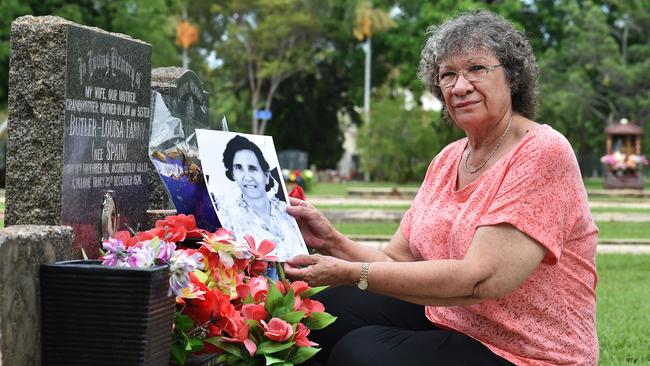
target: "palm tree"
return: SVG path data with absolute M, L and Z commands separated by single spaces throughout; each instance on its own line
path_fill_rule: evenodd
M 374 8 L 371 1 L 367 0 L 357 1 L 355 12 L 355 24 L 353 30 L 353 34 L 359 42 L 365 41 L 363 46 L 365 53 L 364 94 L 364 111 L 366 123 L 370 123 L 370 118 L 369 114 L 370 108 L 370 79 L 371 57 L 371 40 L 374 33 L 384 32 L 392 28 L 396 27 L 396 23 L 391 19 L 388 13 L 382 9 Z

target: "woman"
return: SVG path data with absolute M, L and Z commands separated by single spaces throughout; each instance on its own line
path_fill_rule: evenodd
M 433 30 L 422 51 L 420 74 L 428 89 L 444 101 L 446 118 L 464 131 L 468 136 L 447 146 L 433 159 L 421 188 L 387 247 L 381 252 L 354 243 L 335 230 L 322 214 L 306 203 L 295 199 L 288 211 L 297 218 L 307 244 L 325 255 L 297 256 L 285 265 L 287 275 L 317 285 L 355 285 L 359 288 L 341 286 L 329 289 L 320 299 L 328 310 L 340 318 L 331 326 L 313 336 L 323 347 L 319 361 L 331 365 L 563 365 L 567 364 L 596 365 L 598 357 L 598 343 L 595 326 L 595 259 L 597 232 L 588 207 L 587 197 L 573 150 L 565 138 L 548 126 L 531 121 L 536 107 L 538 66 L 529 43 L 509 22 L 492 13 L 483 11 L 460 15 Z
M 242 193 L 233 200 L 218 204 L 217 211 L 218 216 L 223 226 L 237 236 L 249 234 L 258 242 L 265 239 L 273 241 L 276 245 L 274 253 L 280 261 L 285 261 L 297 253 L 307 253 L 303 242 L 294 219 L 286 211 L 287 204 L 277 198 L 274 192 L 281 187 L 274 180 L 270 171 L 270 167 L 258 146 L 246 138 L 240 135 L 235 135 L 227 144 L 223 154 L 223 161 L 226 171 L 226 177 L 236 183 Z

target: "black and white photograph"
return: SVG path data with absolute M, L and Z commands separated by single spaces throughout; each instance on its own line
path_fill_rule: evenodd
M 272 137 L 229 132 L 197 129 L 197 139 L 202 167 L 209 193 L 220 223 L 238 239 L 242 239 L 247 234 L 251 235 L 257 243 L 266 239 L 275 242 L 275 248 L 271 255 L 277 256 L 279 261 L 283 262 L 299 254 L 308 254 L 307 249 L 295 219 L 286 212 L 286 207 L 290 204 L 273 142 Z

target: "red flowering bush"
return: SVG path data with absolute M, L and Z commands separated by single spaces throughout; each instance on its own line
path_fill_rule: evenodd
M 176 295 L 177 308 L 174 320 L 172 347 L 172 358 L 182 366 L 191 353 L 220 353 L 219 360 L 230 365 L 291 365 L 303 363 L 319 351 L 318 345 L 307 338 L 311 330 L 324 328 L 336 319 L 324 311 L 325 306 L 309 297 L 325 288 L 312 288 L 302 281 L 291 282 L 285 279 L 280 265 L 273 263 L 278 259 L 270 254 L 276 245 L 267 239 L 257 244 L 250 235 L 237 242 L 224 228 L 211 233 L 198 229 L 192 215 L 178 215 L 159 220 L 154 229 L 132 235 L 127 232 L 120 232 L 104 243 L 104 265 L 143 267 L 159 263 L 168 263 L 170 270 L 170 293 Z M 201 238 L 198 249 L 176 248 L 187 238 Z M 279 272 L 278 278 L 271 278 L 268 273 Z

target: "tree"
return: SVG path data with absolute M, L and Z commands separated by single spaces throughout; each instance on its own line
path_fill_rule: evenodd
M 8 85 L 10 24 L 17 17 L 29 14 L 36 16 L 45 15 L 56 15 L 80 24 L 98 27 L 108 31 L 126 34 L 153 44 L 152 61 L 154 67 L 176 65 L 179 59 L 178 52 L 174 43 L 174 19 L 172 14 L 179 9 L 178 0 L 125 0 L 121 1 L 101 0 L 2 0 L 0 4 L 0 107 L 6 106 Z
M 300 71 L 307 70 L 313 67 L 314 41 L 319 22 L 314 2 L 295 0 L 238 0 L 224 2 L 220 5 L 214 5 L 211 10 L 213 15 L 222 21 L 224 32 L 221 37 L 212 39 L 218 56 L 223 60 L 225 68 L 233 72 L 233 77 L 240 77 L 247 82 L 250 94 L 251 131 L 256 134 L 264 134 L 267 121 L 256 119 L 256 112 L 262 105 L 265 110 L 271 110 L 273 99 L 280 84 L 290 76 Z
M 371 112 L 372 128 L 367 124 L 361 127 L 358 143 L 361 155 L 361 167 L 366 171 L 376 180 L 396 181 L 401 183 L 409 181 L 421 181 L 432 159 L 449 141 L 460 138 L 463 134 L 462 130 L 449 126 L 440 113 L 423 111 L 418 105 L 409 110 L 405 109 L 403 94 L 391 91 L 389 87 L 383 86 L 378 94 L 376 106 Z
M 374 8 L 371 2 L 367 0 L 358 1 L 355 11 L 355 25 L 353 29 L 353 34 L 358 41 L 364 41 L 365 62 L 364 75 L 364 110 L 366 122 L 370 122 L 369 116 L 370 110 L 370 92 L 372 45 L 371 41 L 373 34 L 383 32 L 396 27 L 396 23 L 390 18 L 387 12 L 382 9 Z
M 650 50 L 647 44 L 631 43 L 632 37 L 621 38 L 632 19 L 622 14 L 616 15 L 607 7 L 587 1 L 582 4 L 569 2 L 564 5 L 565 12 L 562 37 L 558 37 L 555 46 L 546 50 L 540 58 L 542 71 L 541 84 L 541 100 L 539 112 L 539 120 L 550 123 L 567 136 L 576 151 L 583 174 L 591 174 L 600 164 L 598 160 L 604 149 L 604 130 L 607 125 L 624 117 L 628 118 L 643 126 L 650 113 L 650 95 L 646 92 L 650 86 L 650 66 L 647 61 Z

